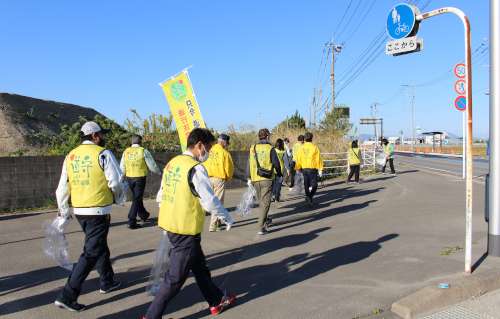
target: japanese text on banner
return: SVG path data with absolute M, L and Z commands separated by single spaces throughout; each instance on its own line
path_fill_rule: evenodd
M 195 128 L 205 128 L 205 126 L 198 106 L 193 94 L 193 91 L 188 78 L 187 72 L 186 70 L 172 79 L 162 84 L 161 85 L 171 109 L 172 114 L 178 130 L 181 145 L 183 153 L 186 149 L 187 139 L 191 131 Z

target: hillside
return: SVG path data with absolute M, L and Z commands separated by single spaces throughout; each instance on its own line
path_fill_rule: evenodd
M 8 152 L 13 152 L 23 149 L 29 150 L 23 155 L 35 155 L 40 148 L 40 146 L 26 138 L 37 133 L 45 131 L 50 136 L 56 135 L 62 132 L 60 126 L 67 125 L 71 125 L 78 121 L 80 116 L 84 116 L 89 119 L 93 119 L 97 115 L 103 115 L 93 109 L 71 104 L 33 98 L 14 94 L 4 93 L 0 93 L 0 156 L 6 156 Z

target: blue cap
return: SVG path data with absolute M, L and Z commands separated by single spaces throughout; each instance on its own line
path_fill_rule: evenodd
M 229 139 L 230 141 L 230 137 L 228 135 L 224 134 L 220 134 L 219 137 L 220 139 L 225 140 L 228 144 L 228 145 L 230 144 Z

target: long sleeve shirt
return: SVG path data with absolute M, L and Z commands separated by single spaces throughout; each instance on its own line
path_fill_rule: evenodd
M 227 216 L 228 212 L 223 206 L 219 199 L 215 195 L 211 187 L 209 177 L 206 168 L 202 165 L 196 165 L 192 170 L 188 180 L 194 187 L 196 192 L 199 196 L 199 201 L 204 210 L 212 215 L 216 215 L 222 217 Z M 192 157 L 196 160 L 194 154 L 186 150 L 182 155 L 188 155 Z M 163 183 L 162 183 L 158 194 L 162 194 L 163 190 Z M 157 202 L 161 203 L 161 195 L 156 197 Z
M 119 203 L 125 194 L 124 186 L 122 182 L 123 174 L 113 154 L 108 150 L 104 150 L 99 157 L 99 165 L 104 170 L 105 177 L 108 182 L 108 186 L 111 190 L 113 194 L 115 202 Z M 69 181 L 66 165 L 67 156 L 64 161 L 61 175 L 56 194 L 57 203 L 62 216 L 69 216 L 69 206 L 68 202 L 71 194 L 71 185 Z M 101 207 L 96 207 L 74 208 L 73 211 L 75 215 L 103 215 L 111 213 L 111 205 Z M 94 145 L 96 144 L 90 141 L 89 141 L 85 141 L 81 144 L 85 145 L 87 144 Z
M 273 146 L 270 152 L 271 161 L 274 168 L 277 176 L 280 177 L 282 176 L 281 169 L 281 165 L 279 159 L 275 150 Z M 251 178 L 250 167 L 250 154 L 249 156 L 246 171 L 246 175 L 249 180 Z M 259 144 L 267 144 L 272 145 L 267 141 L 263 140 L 258 143 Z
M 150 170 L 154 173 L 158 175 L 162 174 L 151 154 L 147 149 L 143 149 L 143 159 L 145 160 L 146 164 Z M 124 177 L 126 174 L 126 167 L 125 162 L 123 154 L 121 160 L 120 164 L 120 168 L 123 173 Z M 137 144 L 132 144 L 131 148 L 141 147 L 141 145 Z

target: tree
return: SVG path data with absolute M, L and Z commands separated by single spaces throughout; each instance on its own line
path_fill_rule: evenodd
M 346 135 L 351 129 L 354 123 L 349 122 L 349 119 L 344 117 L 342 110 L 338 109 L 333 109 L 331 112 L 327 113 L 324 119 L 319 122 L 319 128 L 324 131 L 334 133 L 338 133 L 342 136 Z

